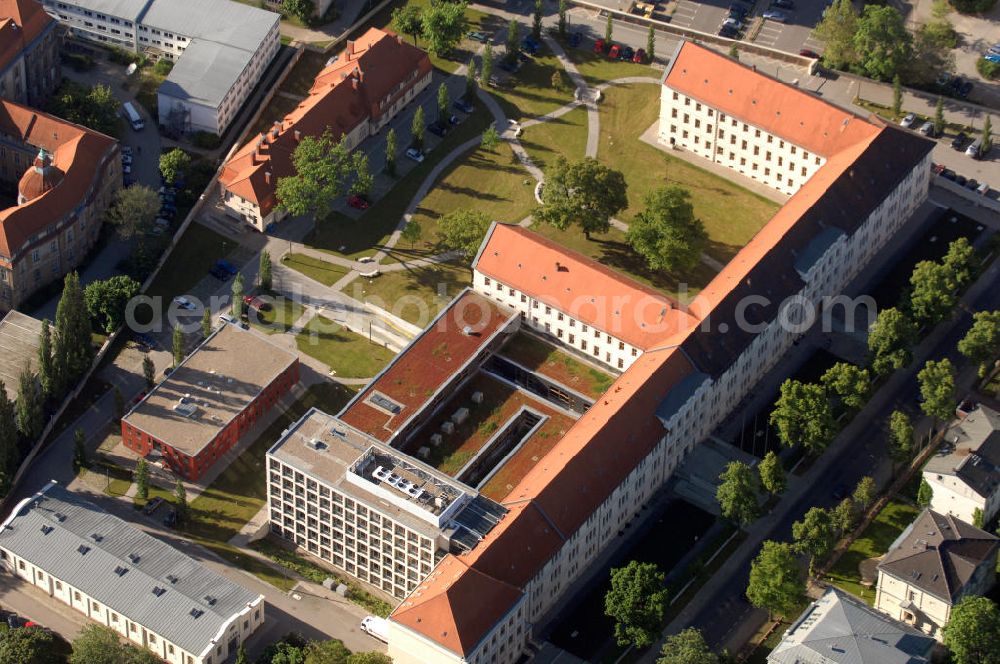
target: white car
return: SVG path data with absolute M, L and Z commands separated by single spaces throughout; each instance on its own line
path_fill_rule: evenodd
M 771 20 L 782 23 L 786 22 L 788 18 L 787 14 L 779 10 L 770 9 L 762 13 L 762 17 L 765 19 Z
M 122 154 L 122 163 L 126 165 L 130 165 L 132 163 L 133 159 L 131 155 L 127 154 Z
M 425 157 L 423 153 L 415 148 L 410 148 L 405 151 L 405 155 L 410 159 L 418 163 L 423 162 Z
M 185 297 L 179 296 L 175 297 L 173 301 L 180 307 L 186 310 L 191 310 L 195 309 L 195 305 L 189 300 Z
M 915 114 L 909 112 L 900 122 L 900 126 L 903 128 L 911 128 L 914 124 L 916 120 Z
M 237 320 L 230 314 L 225 312 L 218 315 L 218 319 L 224 323 L 229 324 L 236 324 Z

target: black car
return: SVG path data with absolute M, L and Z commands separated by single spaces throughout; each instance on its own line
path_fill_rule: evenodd
M 582 41 L 582 34 L 579 32 L 575 32 L 569 35 L 568 39 L 570 47 L 575 47 L 579 46 Z
M 723 37 L 730 38 L 737 38 L 739 34 L 738 30 L 732 27 L 727 25 L 723 25 L 719 30 L 718 35 Z
M 209 270 L 209 274 L 215 278 L 221 281 L 228 281 L 230 275 L 225 271 L 217 267 L 214 267 Z
M 163 498 L 156 497 L 147 502 L 143 508 L 144 514 L 149 515 L 153 514 L 164 502 Z
M 474 111 L 474 107 L 469 103 L 462 99 L 458 99 L 453 102 L 453 106 L 460 111 L 464 113 L 471 113 Z
M 962 150 L 967 142 L 968 138 L 965 133 L 959 133 L 951 142 L 951 147 L 956 150 Z
M 446 125 L 440 121 L 436 121 L 431 123 L 427 126 L 427 130 L 433 134 L 437 136 L 442 137 L 447 133 L 448 129 L 447 125 Z
M 771 7 L 788 10 L 792 10 L 795 9 L 795 3 L 791 0 L 772 0 Z
M 954 179 L 954 182 L 960 186 L 964 187 L 967 182 L 967 178 L 959 174 L 957 174 Z
M 20 617 L 12 613 L 7 616 L 7 623 L 10 628 L 19 628 L 23 625 L 23 621 Z
M 177 511 L 172 508 L 163 519 L 163 524 L 168 527 L 174 527 L 177 523 Z
M 949 169 L 944 169 L 940 174 L 940 176 L 951 181 L 955 181 L 957 176 L 955 172 Z
M 959 96 L 964 99 L 970 94 L 974 86 L 971 81 L 963 81 L 959 87 L 957 91 Z
M 626 46 L 621 49 L 620 59 L 630 62 L 633 59 L 635 52 L 633 48 L 628 46 Z
M 965 187 L 971 191 L 975 191 L 979 188 L 980 184 L 975 178 L 971 178 L 966 181 Z

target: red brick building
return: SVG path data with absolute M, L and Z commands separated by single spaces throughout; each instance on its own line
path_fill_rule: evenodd
M 137 453 L 189 480 L 196 481 L 242 438 L 299 380 L 299 362 L 296 355 L 272 345 L 253 333 L 233 325 L 224 325 L 206 340 L 122 419 L 122 436 L 124 444 Z

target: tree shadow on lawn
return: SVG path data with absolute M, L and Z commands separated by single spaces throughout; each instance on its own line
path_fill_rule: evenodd
M 705 254 L 725 265 L 739 252 L 742 246 L 730 244 L 709 239 L 704 250 Z
M 471 187 L 459 186 L 453 185 L 446 183 L 439 183 L 438 188 L 456 195 L 479 199 L 479 200 L 497 202 L 510 200 L 509 198 L 490 193 L 477 190 Z M 424 213 L 429 215 L 429 212 Z
M 703 288 L 715 277 L 715 271 L 700 263 L 688 274 L 676 274 L 651 270 L 642 257 L 641 258 L 627 243 L 611 240 L 590 239 L 590 241 L 601 245 L 596 257 L 602 263 L 650 284 L 655 288 L 672 293 L 677 292 L 681 283 L 699 290 Z

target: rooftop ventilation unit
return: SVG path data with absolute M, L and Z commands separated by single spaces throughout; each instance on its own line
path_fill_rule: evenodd
M 178 578 L 178 577 L 172 574 L 168 574 L 166 577 L 167 581 L 173 584 L 177 583 L 179 579 Z
M 183 416 L 189 418 L 193 416 L 197 410 L 196 404 L 186 403 L 183 399 L 173 406 L 173 410 Z
M 130 561 L 134 564 L 138 563 L 140 559 L 140 555 L 138 554 L 133 553 L 128 556 Z
M 45 535 L 51 533 L 54 529 L 55 528 L 49 525 L 43 525 L 41 528 L 41 532 Z
M 328 448 L 326 443 L 321 440 L 316 438 L 313 438 L 306 441 L 306 446 L 316 451 L 322 451 Z

